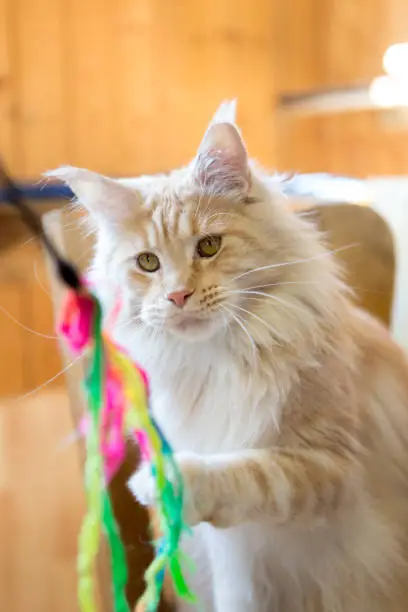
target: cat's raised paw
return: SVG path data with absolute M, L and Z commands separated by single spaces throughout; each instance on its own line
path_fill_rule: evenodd
M 207 521 L 209 516 L 209 507 L 211 507 L 211 496 L 207 486 L 207 462 L 202 458 L 194 454 L 188 453 L 178 453 L 175 458 L 180 470 L 184 485 L 184 505 L 183 512 L 186 523 L 193 526 L 203 521 Z M 150 466 L 146 463 L 128 480 L 128 487 L 135 498 L 144 506 L 154 506 L 156 502 L 156 496 L 155 485 Z

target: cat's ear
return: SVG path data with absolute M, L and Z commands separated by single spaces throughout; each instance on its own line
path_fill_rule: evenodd
M 236 106 L 235 101 L 231 103 L 223 103 L 219 108 L 209 126 L 200 146 L 196 157 L 193 163 L 193 170 L 195 178 L 203 190 L 215 195 L 228 195 L 244 200 L 248 194 L 251 183 L 251 178 L 246 148 L 235 122 L 235 112 Z
M 228 123 L 236 126 L 237 99 L 227 100 L 222 102 L 216 111 L 210 123 L 210 126 L 219 123 Z
M 46 177 L 60 180 L 66 183 L 72 191 L 79 204 L 84 206 L 94 217 L 111 222 L 122 222 L 135 215 L 138 208 L 139 200 L 138 194 L 133 190 L 123 185 L 118 181 L 88 170 L 69 166 L 65 166 L 45 173 Z

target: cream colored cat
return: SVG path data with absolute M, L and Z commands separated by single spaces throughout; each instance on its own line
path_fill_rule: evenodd
M 382 327 L 352 305 L 331 254 L 327 253 L 314 226 L 290 212 L 276 182 L 250 162 L 234 119 L 234 105 L 223 105 L 209 127 L 193 163 L 166 176 L 115 181 L 82 169 L 64 168 L 50 174 L 66 181 L 97 224 L 97 242 L 93 273 L 108 312 L 119 290 L 125 303 L 115 336 L 150 373 L 153 412 L 176 450 L 188 493 L 186 515 L 195 532 L 184 543 L 199 565 L 191 579 L 202 601 L 195 609 L 218 612 L 401 612 L 408 609 L 407 534 L 408 530 L 408 366 L 404 355 Z M 143 504 L 154 504 L 150 472 L 144 467 L 131 479 L 130 488 Z

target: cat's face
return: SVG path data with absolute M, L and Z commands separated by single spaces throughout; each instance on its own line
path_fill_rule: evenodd
M 118 231 L 116 247 L 114 238 L 111 244 L 111 258 L 116 259 L 115 268 L 126 273 L 121 277 L 125 279 L 131 315 L 137 316 L 139 321 L 158 330 L 166 330 L 190 340 L 206 338 L 228 326 L 233 319 L 241 321 L 244 295 L 239 293 L 239 287 L 243 286 L 241 274 L 265 263 L 264 249 L 258 237 L 259 231 L 257 225 L 245 214 L 247 207 L 256 206 L 256 203 L 230 201 L 227 197 L 217 197 L 211 200 L 211 196 L 202 194 L 192 186 L 188 193 L 181 190 L 158 193 L 138 220 L 132 223 L 132 231 Z

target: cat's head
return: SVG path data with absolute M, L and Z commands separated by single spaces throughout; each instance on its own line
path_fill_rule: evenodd
M 113 292 L 119 289 L 124 299 L 128 317 L 137 325 L 151 326 L 161 333 L 171 333 L 192 341 L 207 339 L 233 329 L 238 333 L 247 334 L 248 340 L 266 337 L 275 329 L 274 341 L 279 337 L 279 326 L 287 308 L 279 297 L 269 299 L 284 277 L 289 288 L 296 271 L 277 265 L 286 260 L 315 254 L 305 247 L 286 214 L 282 214 L 283 205 L 274 205 L 275 192 L 256 173 L 249 162 L 245 145 L 235 124 L 235 104 L 223 104 L 211 122 L 194 159 L 188 166 L 167 175 L 125 180 L 114 180 L 83 169 L 62 168 L 48 174 L 68 182 L 80 204 L 85 206 L 96 223 L 98 240 L 96 249 L 95 266 L 97 277 Z M 266 321 L 263 310 L 274 307 L 276 324 L 272 325 L 269 314 Z

